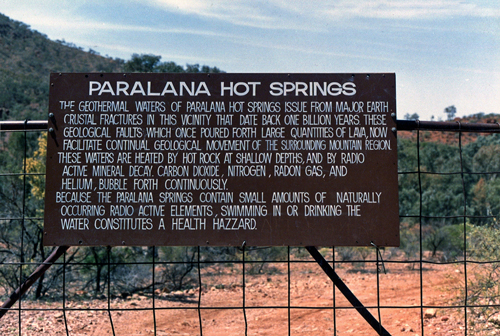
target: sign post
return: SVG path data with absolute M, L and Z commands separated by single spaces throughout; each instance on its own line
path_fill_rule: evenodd
M 399 236 L 395 74 L 63 74 L 51 74 L 44 245 L 219 245 L 246 245 L 333 246 L 360 245 L 399 246 Z

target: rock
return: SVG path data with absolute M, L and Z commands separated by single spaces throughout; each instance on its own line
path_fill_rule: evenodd
M 495 315 L 489 319 L 489 322 L 497 326 L 497 327 L 500 326 L 500 316 L 497 314 Z
M 424 318 L 427 318 L 428 319 L 436 317 L 436 313 L 437 313 L 436 309 L 426 309 L 424 313 Z
M 407 324 L 404 325 L 406 326 L 403 326 L 400 330 L 400 331 L 405 332 L 414 332 L 413 328 Z

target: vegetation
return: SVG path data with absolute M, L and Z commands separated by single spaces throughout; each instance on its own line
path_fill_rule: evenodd
M 51 41 L 44 35 L 32 30 L 26 25 L 20 22 L 14 21 L 0 13 L 0 74 L 0 120 L 22 120 L 27 119 L 42 120 L 47 118 L 49 83 L 49 73 L 55 72 L 176 72 L 212 73 L 221 72 L 217 67 L 195 64 L 188 64 L 184 67 L 173 62 L 161 62 L 161 56 L 134 54 L 129 61 L 104 57 L 91 50 L 85 51 L 73 44 L 62 41 Z
M 464 136 L 462 148 L 458 148 L 457 134 L 449 132 L 444 139 L 432 132 L 421 132 L 419 146 L 415 136 L 400 134 L 398 141 L 399 201 L 401 220 L 401 250 L 407 259 L 416 260 L 421 244 L 431 257 L 446 261 L 461 259 L 467 250 L 467 258 L 478 261 L 499 261 L 500 169 L 500 134 Z M 245 259 L 250 262 L 249 273 L 264 272 L 270 260 L 286 260 L 286 248 L 246 249 L 244 255 L 236 248 L 203 248 L 200 256 L 196 247 L 128 247 L 114 248 L 112 253 L 105 247 L 71 248 L 66 257 L 66 265 L 56 264 L 38 281 L 36 287 L 30 294 L 34 299 L 58 292 L 62 284 L 62 273 L 66 273 L 66 283 L 76 284 L 70 290 L 76 295 L 82 291 L 96 297 L 106 293 L 107 278 L 123 296 L 139 291 L 150 291 L 154 288 L 164 291 L 172 291 L 196 285 L 196 272 L 198 258 L 206 268 L 211 263 Z M 181 66 L 171 62 L 162 62 L 160 56 L 134 54 L 129 61 L 108 58 L 61 41 L 52 41 L 21 23 L 13 21 L 0 14 L 0 120 L 45 119 L 48 103 L 48 80 L 50 72 L 88 72 L 95 71 L 118 72 L 191 72 L 214 73 L 222 71 L 215 67 L 192 65 Z M 42 247 L 43 227 L 42 214 L 44 194 L 45 154 L 45 133 L 39 137 L 36 133 L 4 132 L 0 134 L 0 284 L 4 295 L 17 288 L 20 280 L 26 278 L 40 262 L 46 259 L 52 249 Z M 499 305 L 499 288 L 500 272 L 497 263 L 489 263 L 481 267 L 470 280 L 468 303 L 485 305 L 484 309 L 471 310 L 477 321 L 494 313 L 487 304 Z M 371 251 L 366 248 L 344 248 L 336 248 L 338 260 L 364 262 Z M 497 120 L 495 116 L 480 113 L 470 117 L 472 122 Z M 456 115 L 456 107 L 450 106 L 444 110 L 450 120 Z M 419 119 L 417 114 L 407 114 L 406 119 Z
M 210 67 L 205 65 L 201 66 L 197 64 L 192 65 L 188 63 L 185 68 L 173 62 L 161 62 L 161 56 L 147 54 L 143 55 L 133 54 L 131 60 L 127 61 L 124 66 L 124 71 L 128 72 L 157 73 L 220 73 L 222 71 L 216 67 Z
M 124 66 L 124 60 L 108 58 L 84 51 L 80 48 L 62 41 L 52 41 L 42 34 L 32 30 L 25 24 L 11 20 L 0 13 L 0 42 L 2 46 L 0 50 L 0 119 L 14 119 L 18 120 L 29 119 L 46 119 L 48 102 L 49 76 L 50 72 L 111 72 L 122 71 Z
M 477 306 L 470 309 L 469 326 L 469 333 L 472 335 L 483 335 L 483 332 L 489 332 L 488 334 L 492 335 L 497 333 L 499 328 L 498 311 L 497 307 L 500 302 L 500 265 L 496 262 L 491 262 L 500 260 L 500 251 L 499 247 L 500 235 L 500 231 L 497 225 L 493 226 L 471 226 L 467 228 L 468 248 L 469 257 L 474 260 L 485 261 L 489 261 L 491 263 L 474 265 L 471 270 L 473 275 L 468 282 L 467 300 L 467 304 Z M 464 298 L 466 293 L 462 290 L 462 298 L 461 303 L 465 304 Z
M 93 50 L 86 51 L 65 41 L 52 41 L 42 34 L 32 30 L 26 25 L 0 14 L 0 120 L 46 119 L 48 110 L 49 74 L 55 72 L 175 72 L 213 73 L 222 72 L 218 68 L 195 64 L 183 67 L 172 62 L 161 62 L 161 56 L 133 54 L 129 61 L 100 56 Z M 3 294 L 10 293 L 19 286 L 20 278 L 25 279 L 37 265 L 48 257 L 52 249 L 43 247 L 43 213 L 45 174 L 46 134 L 14 132 L 1 132 L 0 138 L 0 288 L 4 289 Z M 107 247 L 73 248 L 66 256 L 66 261 L 72 263 L 64 270 L 64 265 L 54 266 L 38 281 L 32 296 L 40 299 L 51 290 L 60 288 L 63 270 L 67 275 L 67 281 L 78 283 L 79 289 L 97 296 L 103 294 L 108 276 L 120 290 L 131 292 L 150 289 L 154 286 L 166 286 L 171 290 L 182 288 L 192 280 L 193 261 L 197 258 L 197 250 L 192 248 L 117 248 L 109 255 Z M 163 263 L 158 272 L 155 285 L 151 283 L 152 262 L 156 260 L 177 261 L 177 263 Z M 108 260 L 119 264 L 108 267 Z M 134 262 L 125 266 L 124 262 Z

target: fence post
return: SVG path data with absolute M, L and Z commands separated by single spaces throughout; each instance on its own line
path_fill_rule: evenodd
M 305 247 L 311 255 L 330 278 L 334 284 L 352 305 L 358 312 L 372 327 L 379 335 L 391 335 L 373 316 L 363 305 L 340 278 L 323 257 L 319 252 L 316 247 L 310 246 Z

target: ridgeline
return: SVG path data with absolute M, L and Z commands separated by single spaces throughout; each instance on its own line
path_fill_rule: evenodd
M 197 64 L 181 66 L 173 62 L 160 62 L 161 56 L 133 54 L 129 61 L 116 58 L 105 57 L 92 50 L 85 51 L 80 47 L 64 41 L 52 41 L 45 35 L 33 30 L 27 25 L 21 22 L 15 21 L 0 13 L 0 120 L 43 120 L 47 118 L 49 89 L 49 73 L 54 72 L 195 72 L 210 73 L 221 72 L 217 67 L 201 66 Z

